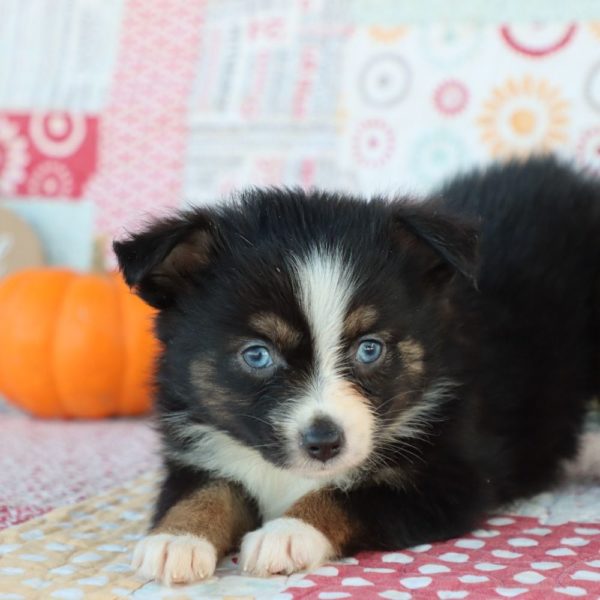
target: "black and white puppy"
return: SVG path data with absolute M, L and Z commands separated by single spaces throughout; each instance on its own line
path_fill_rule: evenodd
M 540 491 L 556 479 L 562 460 L 574 455 L 586 402 L 600 390 L 600 184 L 549 157 L 505 164 L 459 177 L 424 201 L 361 199 L 336 194 L 270 189 L 249 191 L 230 204 L 180 213 L 114 245 L 125 279 L 145 301 L 159 309 L 155 330 L 163 346 L 156 377 L 156 404 L 166 471 L 150 534 L 135 548 L 134 563 L 143 575 L 169 583 L 194 581 L 212 575 L 218 558 L 240 546 L 240 567 L 253 574 L 291 573 L 358 550 L 395 549 L 462 535 L 498 504 Z

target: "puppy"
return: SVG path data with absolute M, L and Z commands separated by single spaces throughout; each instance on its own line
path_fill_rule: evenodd
M 484 514 L 507 501 L 541 491 L 558 477 L 562 460 L 574 456 L 587 401 L 599 391 L 600 283 L 600 184 L 549 157 L 495 166 L 461 176 L 422 201 L 374 199 L 370 202 L 337 194 L 280 189 L 251 190 L 227 205 L 183 211 L 113 245 L 126 281 L 147 302 L 159 310 L 155 329 L 163 347 L 156 374 L 156 406 L 166 472 L 149 535 L 136 546 L 133 565 L 145 576 L 168 583 L 196 581 L 211 575 L 220 557 L 240 547 L 240 567 L 255 575 L 295 572 L 359 550 L 396 549 L 459 536 L 477 525 Z

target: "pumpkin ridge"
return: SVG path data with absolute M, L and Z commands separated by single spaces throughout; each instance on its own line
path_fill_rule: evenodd
M 68 289 L 73 284 L 74 278 L 72 277 L 66 281 L 61 298 L 60 302 L 57 308 L 49 348 L 49 358 L 51 366 L 50 372 L 50 376 L 59 408 L 62 414 L 69 418 L 75 416 L 69 413 L 59 391 L 59 387 L 56 378 L 56 364 L 57 342 L 60 333 L 59 330 L 62 322 L 62 318 L 65 307 Z

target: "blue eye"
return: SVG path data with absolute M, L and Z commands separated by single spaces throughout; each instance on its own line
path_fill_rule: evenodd
M 361 363 L 368 364 L 375 362 L 381 357 L 383 349 L 383 345 L 381 342 L 374 340 L 364 340 L 359 345 L 356 354 L 356 360 Z
M 273 365 L 273 360 L 267 347 L 258 345 L 254 345 L 249 347 L 242 352 L 242 357 L 245 363 L 250 367 L 254 369 L 264 369 Z

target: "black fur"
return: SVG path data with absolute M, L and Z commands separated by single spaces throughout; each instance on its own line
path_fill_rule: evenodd
M 371 403 L 377 419 L 376 442 L 385 424 L 424 400 L 421 392 L 436 381 L 454 381 L 451 398 L 440 399 L 420 437 L 374 448 L 375 460 L 360 469 L 350 489 L 336 490 L 340 503 L 363 527 L 345 550 L 398 548 L 459 535 L 475 526 L 482 515 L 506 501 L 538 492 L 556 480 L 561 460 L 574 455 L 587 401 L 600 391 L 600 184 L 550 157 L 496 166 L 456 178 L 419 204 L 403 200 L 362 200 L 334 194 L 270 189 L 246 192 L 238 202 L 216 208 L 186 212 L 114 247 L 126 279 L 151 303 L 161 308 L 156 330 L 164 348 L 157 373 L 157 410 L 170 470 L 157 509 L 156 520 L 181 496 L 213 476 L 177 461 L 196 440 L 180 433 L 181 422 L 208 424 L 261 453 L 271 463 L 288 468 L 286 448 L 277 429 L 264 417 L 293 399 L 315 367 L 311 333 L 290 278 L 293 257 L 304 256 L 317 245 L 335 248 L 358 276 L 353 306 L 375 305 L 378 315 L 374 329 L 389 332 L 387 356 L 377 370 L 366 373 L 347 366 L 347 377 Z M 266 379 L 252 378 L 240 369 L 235 340 L 257 337 L 248 325 L 249 315 L 266 311 L 277 313 L 302 334 L 302 341 L 285 357 L 287 366 Z M 418 386 L 410 382 L 396 344 L 408 338 L 424 348 L 424 374 Z M 172 257 L 168 270 L 163 267 L 170 251 L 200 229 L 207 234 L 196 251 Z M 199 362 L 208 377 L 200 382 L 190 374 Z

